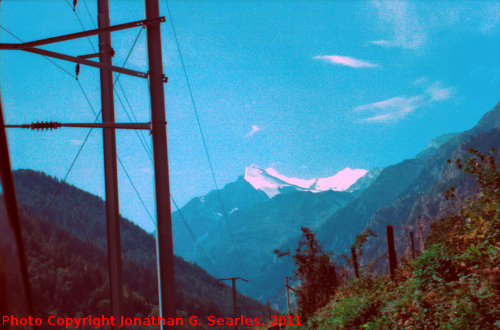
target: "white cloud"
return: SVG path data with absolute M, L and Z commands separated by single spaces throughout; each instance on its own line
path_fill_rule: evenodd
M 369 104 L 358 106 L 353 110 L 358 111 L 369 112 L 368 117 L 364 118 L 363 121 L 370 122 L 392 122 L 403 118 L 416 109 L 421 106 L 424 98 L 421 96 L 405 97 L 407 96 L 400 96 Z
M 256 125 L 253 125 L 251 129 L 245 136 L 246 137 L 250 137 L 252 136 L 256 133 L 262 130 Z
M 365 122 L 380 123 L 384 123 L 395 122 L 402 119 L 419 108 L 447 100 L 453 95 L 455 88 L 451 87 L 445 87 L 442 82 L 437 81 L 429 85 L 426 78 L 423 77 L 418 79 L 414 83 L 420 86 L 424 85 L 428 86 L 422 94 L 411 96 L 398 96 L 385 100 L 359 106 L 354 108 L 354 112 L 361 112 L 364 118 L 360 119 Z
M 338 65 L 341 65 L 356 68 L 362 68 L 367 67 L 371 68 L 378 67 L 378 64 L 374 64 L 367 61 L 356 59 L 351 57 L 335 55 L 319 55 L 314 57 L 314 59 L 319 60 Z
M 426 93 L 431 97 L 431 101 L 442 101 L 446 100 L 450 98 L 454 91 L 454 87 L 444 87 L 442 83 L 438 81 L 432 84 L 426 89 Z
M 382 22 L 382 30 L 390 35 L 390 39 L 371 41 L 372 44 L 385 47 L 399 47 L 409 49 L 417 49 L 423 46 L 427 38 L 426 33 L 423 27 L 423 22 L 418 18 L 416 9 L 414 3 L 411 7 L 409 2 L 404 0 L 399 1 L 391 0 L 376 0 L 371 2 L 375 7 Z

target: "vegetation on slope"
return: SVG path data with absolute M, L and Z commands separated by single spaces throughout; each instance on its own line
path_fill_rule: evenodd
M 500 166 L 496 165 L 494 149 L 487 155 L 471 149 L 472 156 L 465 164 L 459 159 L 452 163 L 472 175 L 480 186 L 480 194 L 475 198 L 457 202 L 457 212 L 441 218 L 431 225 L 431 231 L 426 240 L 427 249 L 414 260 L 406 260 L 399 270 L 396 278 L 392 281 L 387 275 L 375 277 L 365 274 L 359 279 L 350 280 L 346 285 L 337 291 L 327 306 L 319 310 L 299 328 L 304 329 L 412 329 L 416 328 L 433 329 L 439 328 L 452 329 L 488 329 L 500 327 L 500 212 Z M 444 193 L 447 198 L 455 198 L 455 188 L 452 187 Z

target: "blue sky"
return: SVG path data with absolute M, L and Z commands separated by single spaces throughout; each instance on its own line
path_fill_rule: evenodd
M 331 176 L 345 167 L 370 169 L 376 166 L 386 166 L 414 156 L 439 134 L 467 130 L 500 100 L 500 4 L 496 1 L 244 1 L 171 1 L 170 6 L 200 119 L 219 186 L 235 180 L 250 163 L 273 168 L 286 176 L 306 178 Z M 14 51 L 0 51 L 0 85 L 5 118 L 8 123 L 25 123 L 40 120 L 71 122 L 92 122 L 94 116 L 75 79 L 38 55 Z M 214 188 L 171 28 L 168 22 L 162 24 L 165 74 L 170 78 L 166 87 L 167 121 L 172 193 L 179 205 Z M 41 170 L 58 177 L 64 176 L 87 133 L 86 129 L 62 129 L 47 133 L 10 129 L 8 133 L 13 167 Z M 27 41 L 80 31 L 81 27 L 67 0 L 36 1 L 4 0 L 0 2 L 0 24 Z M 118 153 L 149 209 L 154 210 L 151 164 L 134 132 L 118 132 Z M 100 196 L 104 195 L 102 151 L 102 135 L 94 130 L 69 177 L 69 182 Z M 150 121 L 147 80 L 121 75 L 120 80 L 138 121 Z M 121 212 L 150 231 L 152 226 L 123 172 L 119 167 Z M 111 1 L 111 24 L 144 19 L 143 0 Z M 82 67 L 79 80 L 96 112 L 100 109 L 98 69 Z M 139 30 L 113 32 L 114 64 L 121 66 Z M 88 39 L 49 45 L 43 48 L 73 55 L 94 53 Z M 128 68 L 147 72 L 145 33 L 142 34 L 127 64 Z M 86 29 L 94 28 L 85 4 L 93 16 L 97 13 L 95 0 L 79 0 L 76 11 Z M 117 99 L 115 103 L 117 121 L 129 121 Z M 56 60 L 57 64 L 72 73 L 76 70 L 73 64 Z M 3 30 L 0 34 L 2 42 L 18 42 Z M 161 0 L 161 15 L 168 16 L 165 1 Z M 90 40 L 96 45 L 97 37 Z

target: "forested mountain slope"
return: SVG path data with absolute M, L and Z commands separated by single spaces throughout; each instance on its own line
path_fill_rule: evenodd
M 107 281 L 107 263 L 106 240 L 105 205 L 101 199 L 86 192 L 65 183 L 52 206 L 48 209 L 45 215 L 42 214 L 59 185 L 58 181 L 42 173 L 26 170 L 19 170 L 14 173 L 17 194 L 22 216 L 23 235 L 25 239 L 36 312 L 45 315 L 72 316 L 94 314 L 107 314 L 109 309 L 109 291 Z M 154 237 L 122 217 L 121 224 L 125 304 L 125 312 L 131 316 L 158 315 L 158 301 Z M 217 285 L 216 280 L 201 268 L 176 257 L 176 273 L 178 309 L 182 315 L 196 315 L 203 317 L 210 315 L 227 316 L 232 315 L 232 300 L 230 287 Z M 244 315 L 263 316 L 266 308 L 254 300 L 240 295 L 239 299 Z

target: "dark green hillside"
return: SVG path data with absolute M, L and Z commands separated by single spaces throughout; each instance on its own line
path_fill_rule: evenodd
M 107 314 L 109 307 L 108 293 L 105 212 L 104 202 L 99 198 L 65 183 L 55 202 L 44 218 L 40 215 L 60 183 L 44 174 L 28 170 L 21 170 L 14 173 L 21 213 L 24 235 L 26 241 L 30 275 L 33 288 L 36 311 L 42 315 L 55 314 L 59 316 L 70 316 L 94 314 Z M 158 313 L 157 302 L 157 285 L 154 237 L 122 217 L 122 247 L 124 260 L 123 269 L 125 289 L 125 309 L 128 314 L 144 316 Z M 228 316 L 232 314 L 231 289 L 218 286 L 215 279 L 198 266 L 189 263 L 180 258 L 176 258 L 176 274 L 179 309 L 183 314 L 203 316 L 214 315 Z M 254 300 L 240 295 L 239 300 L 244 314 L 251 316 L 263 316 L 265 307 Z

